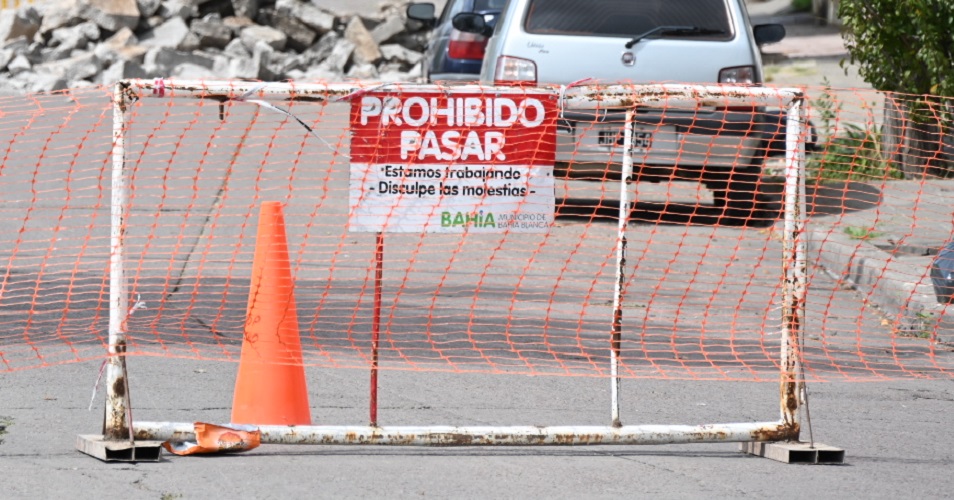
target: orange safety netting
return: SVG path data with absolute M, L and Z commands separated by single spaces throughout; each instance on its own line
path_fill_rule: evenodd
M 242 347 L 260 205 L 268 201 L 282 202 L 304 365 L 363 368 L 371 363 L 371 334 L 375 317 L 376 233 L 349 231 L 352 152 L 351 103 L 310 95 L 270 102 L 283 111 L 247 101 L 166 96 L 136 100 L 126 111 L 124 136 L 128 194 L 125 224 L 125 267 L 129 290 L 127 354 L 237 361 Z M 778 380 L 782 329 L 784 109 L 710 98 L 696 105 L 636 109 L 632 138 L 634 165 L 622 294 L 621 376 L 721 380 Z M 873 380 L 911 377 L 948 378 L 954 368 L 954 322 L 935 295 L 929 271 L 936 252 L 954 236 L 950 198 L 954 181 L 943 178 L 954 165 L 954 145 L 947 134 L 953 102 L 848 89 L 807 88 L 806 110 L 813 126 L 798 139 L 809 148 L 806 227 L 808 281 L 801 349 L 805 377 L 811 380 Z M 599 122 L 600 112 L 560 118 L 537 147 L 554 153 L 554 224 L 544 232 L 385 232 L 381 238 L 380 364 L 381 368 L 560 375 L 607 376 L 613 327 L 622 122 Z M 1 98 L 0 106 L 0 256 L 6 264 L 0 285 L 0 372 L 105 357 L 109 322 L 110 215 L 113 135 L 112 89 L 92 88 L 63 93 Z

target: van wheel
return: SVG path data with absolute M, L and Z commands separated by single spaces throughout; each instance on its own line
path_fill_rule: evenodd
M 761 171 L 761 167 L 749 167 L 731 172 L 704 174 L 703 184 L 713 192 L 714 207 L 724 209 L 726 216 L 744 219 L 751 218 L 759 207 L 759 184 Z

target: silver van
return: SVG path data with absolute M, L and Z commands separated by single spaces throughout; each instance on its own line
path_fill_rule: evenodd
M 785 28 L 776 24 L 751 26 L 743 0 L 510 0 L 491 29 L 480 14 L 460 13 L 452 20 L 456 29 L 492 36 L 487 46 L 480 77 L 482 83 L 490 85 L 565 85 L 584 80 L 592 82 L 760 84 L 763 77 L 759 45 L 783 39 Z M 634 164 L 636 180 L 650 181 L 689 180 L 703 182 L 714 194 L 716 205 L 752 211 L 762 163 L 771 145 L 784 130 L 779 112 L 752 107 L 711 106 L 690 108 L 638 109 L 634 133 Z M 623 110 L 601 109 L 584 112 L 565 112 L 559 129 L 557 171 L 567 177 L 604 179 L 621 171 Z

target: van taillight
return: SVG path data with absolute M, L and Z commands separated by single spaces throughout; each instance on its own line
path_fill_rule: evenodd
M 448 46 L 448 54 L 450 58 L 457 59 L 474 59 L 479 60 L 483 59 L 488 39 L 481 35 L 470 33 L 461 32 L 453 29 Z
M 755 68 L 752 66 L 742 66 L 738 67 L 731 67 L 721 69 L 718 76 L 718 82 L 725 84 L 732 84 L 747 85 L 756 83 L 755 80 Z
M 734 85 L 757 85 L 755 81 L 755 68 L 752 66 L 740 66 L 736 67 L 723 68 L 719 73 L 718 83 Z M 734 112 L 752 113 L 756 111 L 757 107 L 752 105 L 737 105 L 733 106 L 717 106 L 715 110 Z
M 508 56 L 500 56 L 497 60 L 495 71 L 495 84 L 504 85 L 536 85 L 537 81 L 537 75 L 536 64 L 531 60 Z

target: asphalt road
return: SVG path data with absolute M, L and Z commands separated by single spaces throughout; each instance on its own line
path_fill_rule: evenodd
M 0 448 L 0 466 L 5 498 L 98 498 L 114 496 L 132 499 L 209 498 L 647 498 L 948 498 L 951 489 L 949 416 L 953 393 L 950 381 L 899 381 L 862 384 L 831 383 L 811 385 L 812 419 L 815 440 L 847 449 L 845 466 L 788 465 L 739 453 L 735 444 L 606 447 L 506 448 L 411 448 L 288 446 L 267 445 L 238 456 L 177 457 L 166 454 L 161 463 L 105 464 L 72 449 L 76 434 L 95 433 L 101 424 L 101 396 L 90 413 L 87 408 L 99 363 L 90 362 L 0 375 L 3 397 L 1 416 L 9 423 Z M 453 423 L 479 425 L 547 424 L 608 424 L 608 380 L 592 378 L 521 377 L 388 371 L 382 374 L 380 423 L 394 425 Z M 775 412 L 776 384 L 665 381 L 629 380 L 623 384 L 623 423 L 708 423 L 758 420 Z M 167 359 L 130 359 L 131 393 L 136 420 L 228 421 L 235 364 Z M 345 424 L 367 422 L 367 372 L 359 370 L 309 370 L 308 375 L 313 419 L 316 424 Z

